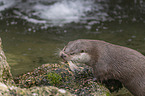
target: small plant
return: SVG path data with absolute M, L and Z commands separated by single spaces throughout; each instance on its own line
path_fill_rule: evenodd
M 48 73 L 47 76 L 48 81 L 49 79 L 50 84 L 55 85 L 60 85 L 62 80 L 62 79 L 61 75 L 60 75 L 56 73 Z

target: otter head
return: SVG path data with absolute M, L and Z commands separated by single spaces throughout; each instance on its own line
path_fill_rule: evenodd
M 74 40 L 76 41 L 72 41 L 67 44 L 60 53 L 60 57 L 64 60 L 67 61 L 74 61 L 80 63 L 88 63 L 90 61 L 91 57 L 88 52 L 90 50 L 89 47 L 90 46 L 89 42 L 88 42 L 84 40 Z

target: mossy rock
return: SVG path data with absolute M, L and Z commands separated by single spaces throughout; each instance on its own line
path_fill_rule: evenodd
M 86 68 L 89 66 L 83 66 L 85 67 L 81 70 L 83 71 L 73 72 L 69 69 L 69 68 L 68 64 L 62 63 L 58 64 L 45 64 L 35 69 L 31 72 L 29 72 L 25 74 L 15 77 L 14 81 L 15 79 L 16 84 L 22 88 L 29 88 L 35 86 L 56 86 L 56 87 L 65 89 L 69 91 L 73 94 L 80 95 L 104 96 L 106 96 L 111 93 L 103 86 L 97 85 L 99 84 L 93 81 L 93 76 L 92 72 L 90 68 Z

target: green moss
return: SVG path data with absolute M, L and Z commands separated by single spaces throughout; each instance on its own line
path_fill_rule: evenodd
M 62 79 L 61 75 L 60 75 L 56 73 L 48 73 L 47 76 L 48 81 L 49 79 L 50 84 L 55 85 L 60 85 L 62 82 L 61 83 Z
M 117 92 L 115 92 L 111 93 L 111 96 L 134 96 L 124 87 Z
M 112 95 L 108 92 L 106 92 L 106 96 L 110 96 Z

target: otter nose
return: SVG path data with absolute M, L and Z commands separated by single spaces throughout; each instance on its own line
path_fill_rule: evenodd
M 65 58 L 66 56 L 67 55 L 62 53 L 61 56 L 61 58 Z

